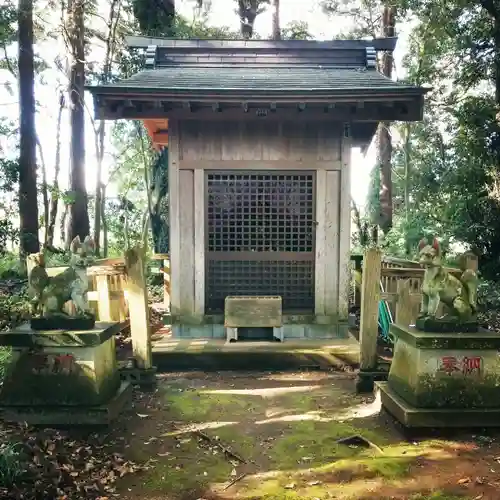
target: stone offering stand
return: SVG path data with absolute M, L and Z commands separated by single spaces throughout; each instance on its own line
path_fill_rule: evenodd
M 376 385 L 380 392 L 383 407 L 406 427 L 498 427 L 500 423 L 500 334 L 482 329 L 474 333 L 440 333 L 422 332 L 413 327 L 391 325 L 391 333 L 395 338 L 394 355 L 387 382 L 377 382 Z
M 45 331 L 32 331 L 28 323 L 8 332 L 0 332 L 0 346 L 11 346 L 13 355 L 0 391 L 0 415 L 4 420 L 14 422 L 26 422 L 33 425 L 105 425 L 110 423 L 131 400 L 132 388 L 130 382 L 120 380 L 116 359 L 114 335 L 120 330 L 120 323 L 98 322 L 92 330 L 76 331 L 55 330 Z

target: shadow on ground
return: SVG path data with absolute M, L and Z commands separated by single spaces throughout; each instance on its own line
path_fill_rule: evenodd
M 226 373 L 220 374 L 169 374 L 162 378 L 155 394 L 142 397 L 136 401 L 133 417 L 129 425 L 130 435 L 125 438 L 125 452 L 129 459 L 149 463 L 154 466 L 143 474 L 124 479 L 118 483 L 120 498 L 155 500 L 225 500 L 236 499 L 257 500 L 370 499 L 453 500 L 457 498 L 497 499 L 500 485 L 500 449 L 495 438 L 466 435 L 441 437 L 437 435 L 409 441 L 388 415 L 381 413 L 378 400 L 354 395 L 354 378 L 347 374 L 329 374 L 322 372 L 288 373 L 284 374 Z M 373 445 L 343 444 L 338 440 L 359 434 Z

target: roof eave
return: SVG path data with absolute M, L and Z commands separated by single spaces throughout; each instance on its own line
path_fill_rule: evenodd
M 123 97 L 129 98 L 133 96 L 143 97 L 148 96 L 172 101 L 188 99 L 192 100 L 219 97 L 229 99 L 250 99 L 262 101 L 278 102 L 287 99 L 300 99 L 304 102 L 317 102 L 334 98 L 347 98 L 351 97 L 357 99 L 373 97 L 381 98 L 418 97 L 425 95 L 430 89 L 419 87 L 379 87 L 369 88 L 365 87 L 327 90 L 323 89 L 210 89 L 198 88 L 194 89 L 136 88 L 116 86 L 86 86 L 85 90 L 95 95 Z

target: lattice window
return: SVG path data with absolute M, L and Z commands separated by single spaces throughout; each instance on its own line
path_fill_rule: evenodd
M 207 296 L 207 308 L 209 312 L 220 312 L 224 310 L 224 301 L 226 296 L 247 296 L 280 295 L 283 300 L 283 309 L 287 311 L 307 311 L 314 307 L 314 262 L 302 261 L 297 262 L 289 261 L 221 261 L 209 260 L 207 268 L 209 278 L 208 282 L 209 288 Z
M 228 252 L 239 251 L 313 252 L 313 230 L 314 214 L 313 191 L 314 179 L 313 174 L 260 174 L 210 173 L 207 180 L 208 186 L 208 251 Z
M 229 295 L 280 295 L 283 299 L 283 310 L 308 312 L 314 309 L 314 173 L 208 172 L 206 176 L 207 208 L 207 255 L 206 278 L 206 313 L 219 313 L 223 311 L 225 297 Z

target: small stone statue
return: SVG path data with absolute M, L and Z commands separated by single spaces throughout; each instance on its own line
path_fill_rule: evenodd
M 31 322 L 34 329 L 54 329 L 61 328 L 70 329 L 73 324 L 75 329 L 92 328 L 96 320 L 89 309 L 87 298 L 88 286 L 87 268 L 91 262 L 94 244 L 91 238 L 87 236 L 82 244 L 78 235 L 71 243 L 70 247 L 71 255 L 69 266 L 61 273 L 53 277 L 47 275 L 42 254 L 35 254 L 33 258 L 36 264 L 29 275 L 29 288 L 31 293 L 33 317 Z M 64 304 L 70 299 L 76 307 L 76 315 L 71 316 L 63 311 Z
M 415 325 L 418 329 L 426 331 L 445 331 L 449 332 L 466 331 L 477 331 L 476 311 L 477 307 L 477 292 L 478 280 L 477 275 L 473 270 L 462 267 L 462 275 L 459 279 L 447 272 L 441 262 L 441 249 L 438 241 L 435 237 L 431 244 L 422 238 L 419 244 L 419 262 L 425 270 L 422 286 L 422 298 L 420 315 Z M 448 307 L 448 314 L 440 318 L 435 318 L 441 301 Z

